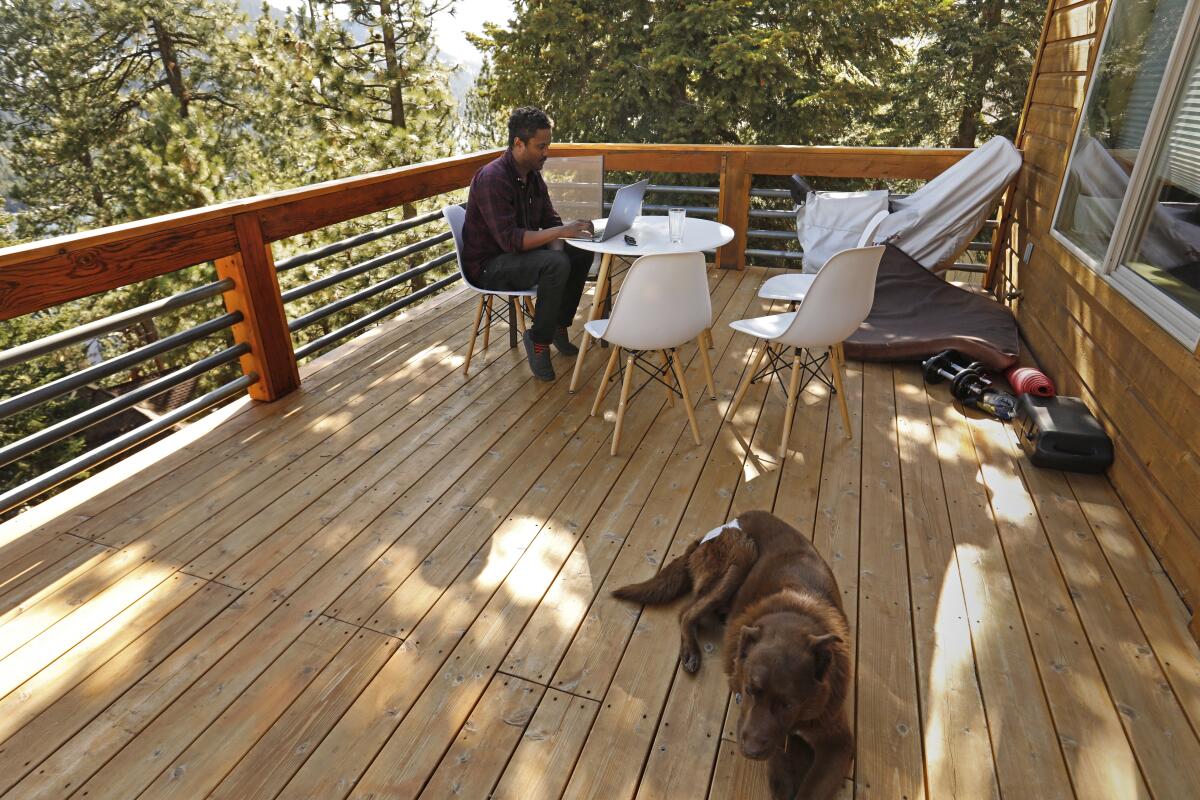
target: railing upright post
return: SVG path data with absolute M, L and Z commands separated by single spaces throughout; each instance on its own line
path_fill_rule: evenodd
M 218 277 L 233 279 L 234 287 L 222 295 L 229 311 L 242 311 L 244 320 L 232 328 L 236 342 L 247 342 L 251 351 L 240 358 L 243 374 L 256 373 L 260 379 L 247 390 L 255 400 L 272 401 L 296 389 L 301 384 L 270 245 L 264 239 L 257 213 L 249 212 L 234 216 L 234 224 L 240 252 L 215 261 Z
M 746 170 L 746 152 L 731 152 L 722 156 L 718 217 L 720 222 L 729 226 L 734 230 L 735 236 L 731 242 L 718 248 L 716 256 L 717 267 L 742 270 L 747 266 L 745 255 L 750 202 L 751 176 Z

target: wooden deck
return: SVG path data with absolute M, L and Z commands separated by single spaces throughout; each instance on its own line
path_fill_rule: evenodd
M 607 596 L 613 586 L 645 578 L 698 535 L 745 509 L 768 507 L 812 537 L 837 574 L 855 637 L 857 761 L 845 798 L 1184 798 L 1200 787 L 1200 654 L 1186 631 L 1186 610 L 1106 479 L 1034 470 L 1018 454 L 1007 426 L 964 416 L 941 385 L 926 391 L 916 367 L 850 363 L 851 440 L 822 391 L 804 393 L 786 462 L 775 458 L 783 411 L 779 389 L 756 386 L 733 424 L 720 424 L 751 346 L 724 323 L 765 309 L 754 293 L 765 271 L 712 272 L 717 402 L 698 400 L 703 446 L 693 445 L 682 408 L 648 388 L 629 407 L 621 456 L 609 457 L 612 396 L 605 421 L 587 416 L 604 358 L 591 355 L 580 394 L 568 396 L 569 362 L 556 356 L 557 383 L 537 384 L 501 332 L 465 382 L 459 370 L 473 310 L 469 295 L 452 293 L 304 368 L 302 389 L 269 406 L 240 402 L 0 527 L 0 790 L 5 798 L 537 798 L 765 798 L 764 774 L 736 753 L 716 638 L 709 635 L 705 663 L 695 678 L 678 670 L 675 609 L 634 609 Z M 691 386 L 699 398 L 703 382 L 693 364 Z

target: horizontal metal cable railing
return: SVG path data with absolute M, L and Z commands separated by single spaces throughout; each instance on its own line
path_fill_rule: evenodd
M 89 428 L 235 361 L 251 351 L 249 345 L 240 342 L 165 373 L 73 415 L 54 421 L 0 448 L 0 468 L 19 461 L 56 442 L 85 433 Z M 227 331 L 244 320 L 242 311 L 228 312 L 12 396 L 0 400 L 0 419 L 6 419 L 87 387 L 103 387 L 103 381 L 159 359 L 165 355 Z M 127 432 L 0 494 L 0 513 L 25 502 L 75 476 L 149 440 L 183 420 L 232 396 L 258 380 L 244 375 L 219 386 L 195 400 L 170 410 Z M 233 288 L 235 282 L 225 278 L 80 325 L 0 352 L 0 369 L 12 369 L 30 361 L 178 311 L 216 297 Z
M 288 328 L 293 334 L 311 327 L 337 314 L 453 263 L 456 257 L 455 252 L 451 250 L 289 319 Z M 282 302 L 288 304 L 430 250 L 453 239 L 448 229 L 333 272 L 281 293 Z M 295 348 L 295 358 L 302 359 L 339 342 L 458 280 L 460 276 L 457 272 L 357 318 Z M 276 268 L 282 270 L 317 262 L 327 257 L 350 251 L 357 247 L 443 220 L 440 209 L 370 231 L 282 260 Z

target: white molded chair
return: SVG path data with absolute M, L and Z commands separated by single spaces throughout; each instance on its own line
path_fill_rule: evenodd
M 452 205 L 443 208 L 442 212 L 451 229 L 455 243 L 457 264 L 464 283 L 480 295 L 464 366 L 464 376 L 468 375 L 475 342 L 480 330 L 480 324 L 486 312 L 483 329 L 483 350 L 488 348 L 490 336 L 490 326 L 493 320 L 503 320 L 502 311 L 492 309 L 493 297 L 500 297 L 504 299 L 511 312 L 510 320 L 514 319 L 519 332 L 523 335 L 525 330 L 525 317 L 532 319 L 533 313 L 533 300 L 536 296 L 536 287 L 527 290 L 513 291 L 488 290 L 474 284 L 463 267 L 462 258 L 462 232 L 467 209 L 460 205 Z
M 847 437 L 852 436 L 844 389 L 844 358 L 841 343 L 854 333 L 869 314 L 873 304 L 877 271 L 885 248 L 879 245 L 846 250 L 834 255 L 815 276 L 803 300 L 796 311 L 730 322 L 733 329 L 763 340 L 763 346 L 753 358 L 735 397 L 729 419 L 736 413 L 751 383 L 761 377 L 758 373 L 763 359 L 770 353 L 771 363 L 764 372 L 766 378 L 789 366 L 783 356 L 785 349 L 793 349 L 780 456 L 785 456 L 802 375 L 807 371 L 820 378 L 819 371 L 825 360 L 829 360 Z M 827 349 L 827 356 L 814 360 L 808 350 Z
M 763 283 L 758 292 L 759 298 L 797 303 L 803 300 L 816 277 L 816 273 L 809 274 L 797 272 L 793 272 L 772 277 Z M 871 240 L 880 223 L 888 216 L 888 211 L 880 211 L 868 223 L 857 243 L 857 248 L 865 247 Z
M 670 380 L 673 371 L 687 413 L 692 434 L 697 446 L 701 440 L 684 373 L 676 348 L 691 340 L 697 340 L 710 397 L 716 397 L 709 354 L 701 336 L 711 325 L 712 312 L 704 256 L 696 251 L 642 256 L 630 268 L 609 318 L 589 321 L 584 327 L 591 337 L 614 344 L 590 414 L 597 415 L 622 349 L 627 351 L 611 451 L 617 455 L 625 410 L 628 402 L 633 369 L 635 364 L 664 386 L 669 404 L 673 404 L 676 388 Z M 643 353 L 660 351 L 662 366 L 649 362 Z

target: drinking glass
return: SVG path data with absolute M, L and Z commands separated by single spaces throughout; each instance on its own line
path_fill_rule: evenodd
M 678 207 L 674 208 L 670 208 L 668 213 L 669 221 L 669 238 L 672 243 L 678 243 L 682 241 L 686 212 L 685 208 Z

